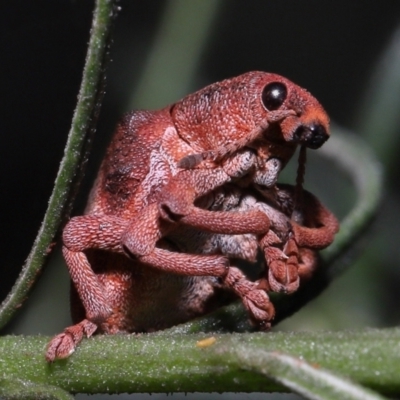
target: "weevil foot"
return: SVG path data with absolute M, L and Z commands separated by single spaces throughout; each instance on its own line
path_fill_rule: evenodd
M 52 362 L 58 359 L 64 359 L 69 357 L 75 350 L 77 346 L 82 340 L 84 336 L 89 337 L 93 335 L 97 328 L 97 325 L 90 321 L 86 319 L 75 325 L 69 327 L 64 330 L 64 332 L 54 337 L 48 344 L 46 353 L 45 357 L 48 362 Z

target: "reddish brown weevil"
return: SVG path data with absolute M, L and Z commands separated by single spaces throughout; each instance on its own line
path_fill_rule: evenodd
M 196 199 L 229 182 L 245 179 L 251 174 L 255 182 L 266 177 L 270 187 L 274 187 L 279 170 L 286 165 L 298 145 L 314 148 L 321 146 L 329 137 L 329 119 L 319 102 L 308 92 L 281 76 L 262 72 L 251 72 L 209 86 L 160 111 L 138 111 L 127 115 L 118 126 L 93 188 L 85 215 L 71 219 L 63 233 L 63 252 L 72 280 L 74 289 L 72 313 L 75 324 L 50 341 L 46 357 L 48 361 L 69 356 L 84 336 L 90 336 L 98 329 L 106 333 L 150 331 L 167 327 L 205 313 L 217 306 L 216 278 L 220 278 L 240 296 L 255 319 L 269 321 L 274 314 L 266 293 L 229 264 L 229 260 L 222 255 L 204 255 L 180 253 L 166 239 L 170 232 L 184 225 L 211 232 L 229 234 L 267 234 L 271 223 L 265 213 L 255 209 L 246 212 L 212 211 L 195 206 Z

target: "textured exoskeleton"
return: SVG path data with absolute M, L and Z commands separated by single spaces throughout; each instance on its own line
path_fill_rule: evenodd
M 253 177 L 273 176 L 272 186 L 278 174 L 292 156 L 298 144 L 312 148 L 320 147 L 329 138 L 328 117 L 318 101 L 306 91 L 281 76 L 260 72 L 251 72 L 240 76 L 211 85 L 162 110 L 154 111 L 140 111 L 128 114 L 119 125 L 107 152 L 91 195 L 85 216 L 72 218 L 63 233 L 63 252 L 75 288 L 86 312 L 83 321 L 52 341 L 47 356 L 49 360 L 64 357 L 71 353 L 83 335 L 89 336 L 100 326 L 103 331 L 112 333 L 119 330 L 134 331 L 154 329 L 189 319 L 188 314 L 177 308 L 168 322 L 142 323 L 139 310 L 134 312 L 135 317 L 128 315 L 126 302 L 119 301 L 128 289 L 133 303 L 128 309 L 143 310 L 143 319 L 156 320 L 162 312 L 151 307 L 155 294 L 147 286 L 160 285 L 157 303 L 169 292 L 162 293 L 162 279 L 181 282 L 180 276 L 211 276 L 221 278 L 246 304 L 253 318 L 267 321 L 271 318 L 268 299 L 264 291 L 254 287 L 250 291 L 241 289 L 246 279 L 230 268 L 227 258 L 219 255 L 199 255 L 175 252 L 166 245 L 164 238 L 180 224 L 216 233 L 235 234 L 250 233 L 264 235 L 268 233 L 270 222 L 265 213 L 254 209 L 247 212 L 211 211 L 194 206 L 196 199 L 229 182 L 241 179 L 253 171 Z M 140 284 L 136 284 L 140 279 L 132 274 L 127 278 L 124 271 L 134 269 L 145 280 Z M 134 279 L 135 283 L 128 284 L 126 289 L 123 282 Z M 134 267 L 126 255 L 134 259 Z M 248 160 L 245 154 L 253 154 Z

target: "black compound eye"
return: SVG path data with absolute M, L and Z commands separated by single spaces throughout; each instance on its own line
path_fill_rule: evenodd
M 268 111 L 273 111 L 278 109 L 283 104 L 287 97 L 287 88 L 283 83 L 279 82 L 272 82 L 264 87 L 262 94 L 262 100 L 263 104 Z

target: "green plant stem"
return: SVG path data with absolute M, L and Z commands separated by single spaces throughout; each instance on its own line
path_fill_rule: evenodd
M 4 327 L 26 298 L 35 280 L 42 268 L 54 244 L 56 233 L 68 213 L 76 192 L 82 166 L 85 162 L 85 151 L 97 118 L 103 93 L 102 84 L 104 74 L 106 54 L 109 41 L 112 22 L 116 13 L 116 1 L 104 0 L 97 0 L 92 25 L 90 39 L 77 106 L 74 114 L 64 154 L 45 216 L 28 258 L 12 290 L 2 304 L 0 308 L 0 328 Z
M 0 370 L 5 381 L 11 381 L 16 378 L 36 384 L 56 386 L 73 393 L 167 392 L 240 391 L 245 392 L 286 390 L 281 386 L 262 376 L 271 365 L 269 360 L 243 360 L 247 351 L 257 351 L 261 354 L 279 352 L 298 359 L 299 364 L 304 361 L 347 377 L 353 381 L 378 391 L 394 395 L 400 392 L 400 329 L 388 329 L 327 333 L 276 333 L 268 336 L 264 333 L 215 335 L 217 342 L 208 348 L 199 348 L 196 344 L 198 340 L 206 338 L 206 334 L 190 335 L 174 335 L 170 336 L 155 334 L 117 336 L 100 336 L 84 341 L 70 359 L 47 364 L 44 358 L 44 348 L 50 338 L 11 336 L 0 338 Z M 276 372 L 271 372 L 269 376 L 273 377 Z
M 0 379 L 0 395 L 3 400 L 39 400 L 37 399 L 46 400 L 72 400 L 75 398 L 66 391 L 57 387 L 43 384 L 36 384 L 32 382 L 22 380 L 17 377 L 13 377 L 12 379 Z
M 382 396 L 321 368 L 319 365 L 313 365 L 308 363 L 301 359 L 294 357 L 275 351 L 269 351 L 261 350 L 256 346 L 247 346 L 239 343 L 235 343 L 234 347 L 226 348 L 225 352 L 241 367 L 257 373 L 261 373 L 267 377 L 296 393 L 309 399 L 344 400 L 383 400 Z

